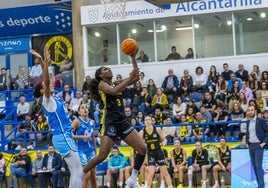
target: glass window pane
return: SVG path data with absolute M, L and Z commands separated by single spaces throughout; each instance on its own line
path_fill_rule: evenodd
M 116 25 L 104 25 L 102 26 L 96 26 L 89 28 L 88 29 L 88 50 L 89 66 L 98 66 L 105 65 L 110 64 L 108 65 L 118 64 L 117 49 Z
M 176 47 L 176 52 L 180 54 L 181 58 L 185 57 L 188 48 L 193 48 L 192 29 L 191 18 L 189 17 L 178 17 L 176 18 L 170 18 L 160 19 L 156 21 L 156 25 L 157 45 L 157 52 L 158 56 L 157 59 L 161 61 L 166 60 L 168 56 L 171 52 L 171 47 L 174 46 Z
M 218 14 L 200 15 L 194 17 L 195 38 L 196 46 L 196 53 L 198 58 L 211 57 L 226 56 L 233 55 L 233 47 L 232 26 L 232 22 L 230 22 L 232 19 L 231 13 L 216 13 Z
M 267 16 L 268 10 L 266 9 L 259 9 L 257 10 L 253 10 L 244 12 L 236 13 L 235 12 L 235 17 L 236 23 L 235 21 L 236 35 L 236 46 L 237 54 L 244 54 L 261 53 L 268 52 L 268 31 Z
M 141 55 L 143 57 L 139 58 L 139 53 L 136 57 L 140 59 L 137 61 L 140 62 L 144 63 L 150 61 L 155 61 L 154 44 L 154 37 L 153 33 L 148 31 L 153 30 L 153 21 L 142 21 L 140 22 L 119 24 L 120 42 L 121 40 L 121 42 L 127 38 L 132 38 L 136 40 L 138 42 L 139 46 L 139 50 L 144 52 L 148 58 L 144 57 L 141 51 Z M 121 52 L 121 64 L 127 64 L 131 62 L 131 60 L 129 56 L 127 56 Z
M 13 78 L 17 77 L 16 76 L 19 72 L 20 68 L 24 67 L 27 68 L 29 74 L 28 59 L 28 54 L 26 53 L 23 54 L 14 54 L 10 55 L 10 73 L 12 77 Z

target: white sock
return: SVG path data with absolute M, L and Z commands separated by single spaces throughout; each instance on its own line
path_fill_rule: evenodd
M 110 182 L 107 182 L 107 187 L 110 187 Z
M 165 185 L 165 184 L 164 180 L 161 180 L 161 185 L 159 186 L 164 187 Z
M 215 184 L 219 184 L 218 180 L 215 180 Z
M 130 177 L 131 178 L 136 180 L 139 172 L 139 171 L 134 169 L 133 168 L 132 173 Z
M 189 186 L 192 186 L 192 181 L 189 181 Z

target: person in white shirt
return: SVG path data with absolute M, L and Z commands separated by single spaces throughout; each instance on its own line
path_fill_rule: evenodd
M 69 109 L 73 111 L 73 113 L 76 113 L 78 110 L 78 108 L 81 103 L 83 98 L 82 99 L 81 95 L 82 97 L 81 92 L 77 91 L 76 93 L 76 97 L 71 99 L 69 106 Z
M 30 74 L 30 76 L 32 79 L 36 77 L 41 77 L 42 75 L 42 68 L 40 64 L 40 60 L 39 58 L 35 58 L 34 63 L 34 64 L 31 69 Z
M 28 114 L 30 110 L 30 103 L 26 102 L 26 100 L 24 96 L 21 96 L 20 99 L 20 101 L 17 105 L 17 115 L 19 120 L 25 119 L 24 118 L 25 114 Z

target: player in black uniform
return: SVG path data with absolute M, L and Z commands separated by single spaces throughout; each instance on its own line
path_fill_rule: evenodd
M 126 118 L 124 110 L 122 90 L 127 86 L 134 84 L 135 82 L 139 80 L 139 69 L 134 67 L 130 75 L 130 76 L 122 80 L 115 85 L 112 81 L 113 75 L 111 69 L 106 67 L 101 67 L 96 70 L 95 75 L 95 79 L 92 79 L 90 86 L 90 90 L 91 98 L 96 101 L 101 103 L 103 107 L 102 112 L 100 134 L 101 132 L 101 143 L 100 150 L 97 156 L 90 160 L 88 164 L 84 168 L 84 172 L 87 172 L 99 163 L 106 159 L 115 141 L 120 138 L 139 153 L 136 154 L 134 168 L 130 177 L 125 183 L 131 187 L 136 188 L 140 187 L 137 181 L 137 176 L 141 166 L 144 160 L 146 152 L 146 147 L 143 141 L 134 127 L 130 125 Z M 131 56 L 134 63 L 136 54 L 135 54 Z
M 206 188 L 207 172 L 210 166 L 209 164 L 208 155 L 208 150 L 202 147 L 202 145 L 201 141 L 197 141 L 196 144 L 196 150 L 195 148 L 192 152 L 192 158 L 194 163 L 190 166 L 188 168 L 188 178 L 189 184 L 188 188 L 192 188 L 192 181 L 193 177 L 192 175 L 194 170 L 195 172 L 201 170 L 202 174 L 202 188 Z
M 180 140 L 176 138 L 175 140 L 174 138 L 174 149 L 170 151 L 170 156 L 172 164 L 174 171 L 176 184 L 175 185 L 179 187 L 177 188 L 183 188 L 183 177 L 184 173 L 187 169 L 186 165 L 187 155 L 187 151 L 180 147 Z M 178 181 L 179 178 L 179 183 Z
M 172 182 L 169 174 L 167 169 L 164 152 L 161 148 L 161 144 L 162 146 L 166 145 L 167 140 L 166 140 L 165 136 L 161 130 L 160 128 L 157 128 L 152 125 L 152 120 L 150 116 L 145 116 L 144 120 L 145 122 L 145 128 L 140 133 L 141 136 L 144 140 L 147 146 L 148 164 L 148 175 L 146 175 L 147 185 L 149 187 L 151 187 L 153 176 L 154 178 L 155 169 L 155 165 L 158 165 L 160 170 L 160 174 L 164 177 L 167 184 L 169 188 L 172 188 Z
M 220 142 L 220 147 L 218 148 L 216 152 L 216 156 L 218 161 L 213 167 L 213 176 L 215 183 L 213 186 L 213 188 L 219 188 L 219 183 L 218 179 L 219 179 L 218 175 L 218 171 L 222 170 L 223 171 L 225 172 L 226 170 L 231 171 L 231 152 L 230 148 L 226 145 L 226 141 L 224 137 L 221 137 Z

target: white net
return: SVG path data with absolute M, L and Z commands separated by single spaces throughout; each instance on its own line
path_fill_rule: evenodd
M 104 19 L 108 20 L 121 20 L 125 18 L 125 12 L 126 4 L 126 0 L 101 0 L 102 5 L 103 5 L 105 10 L 104 15 Z

